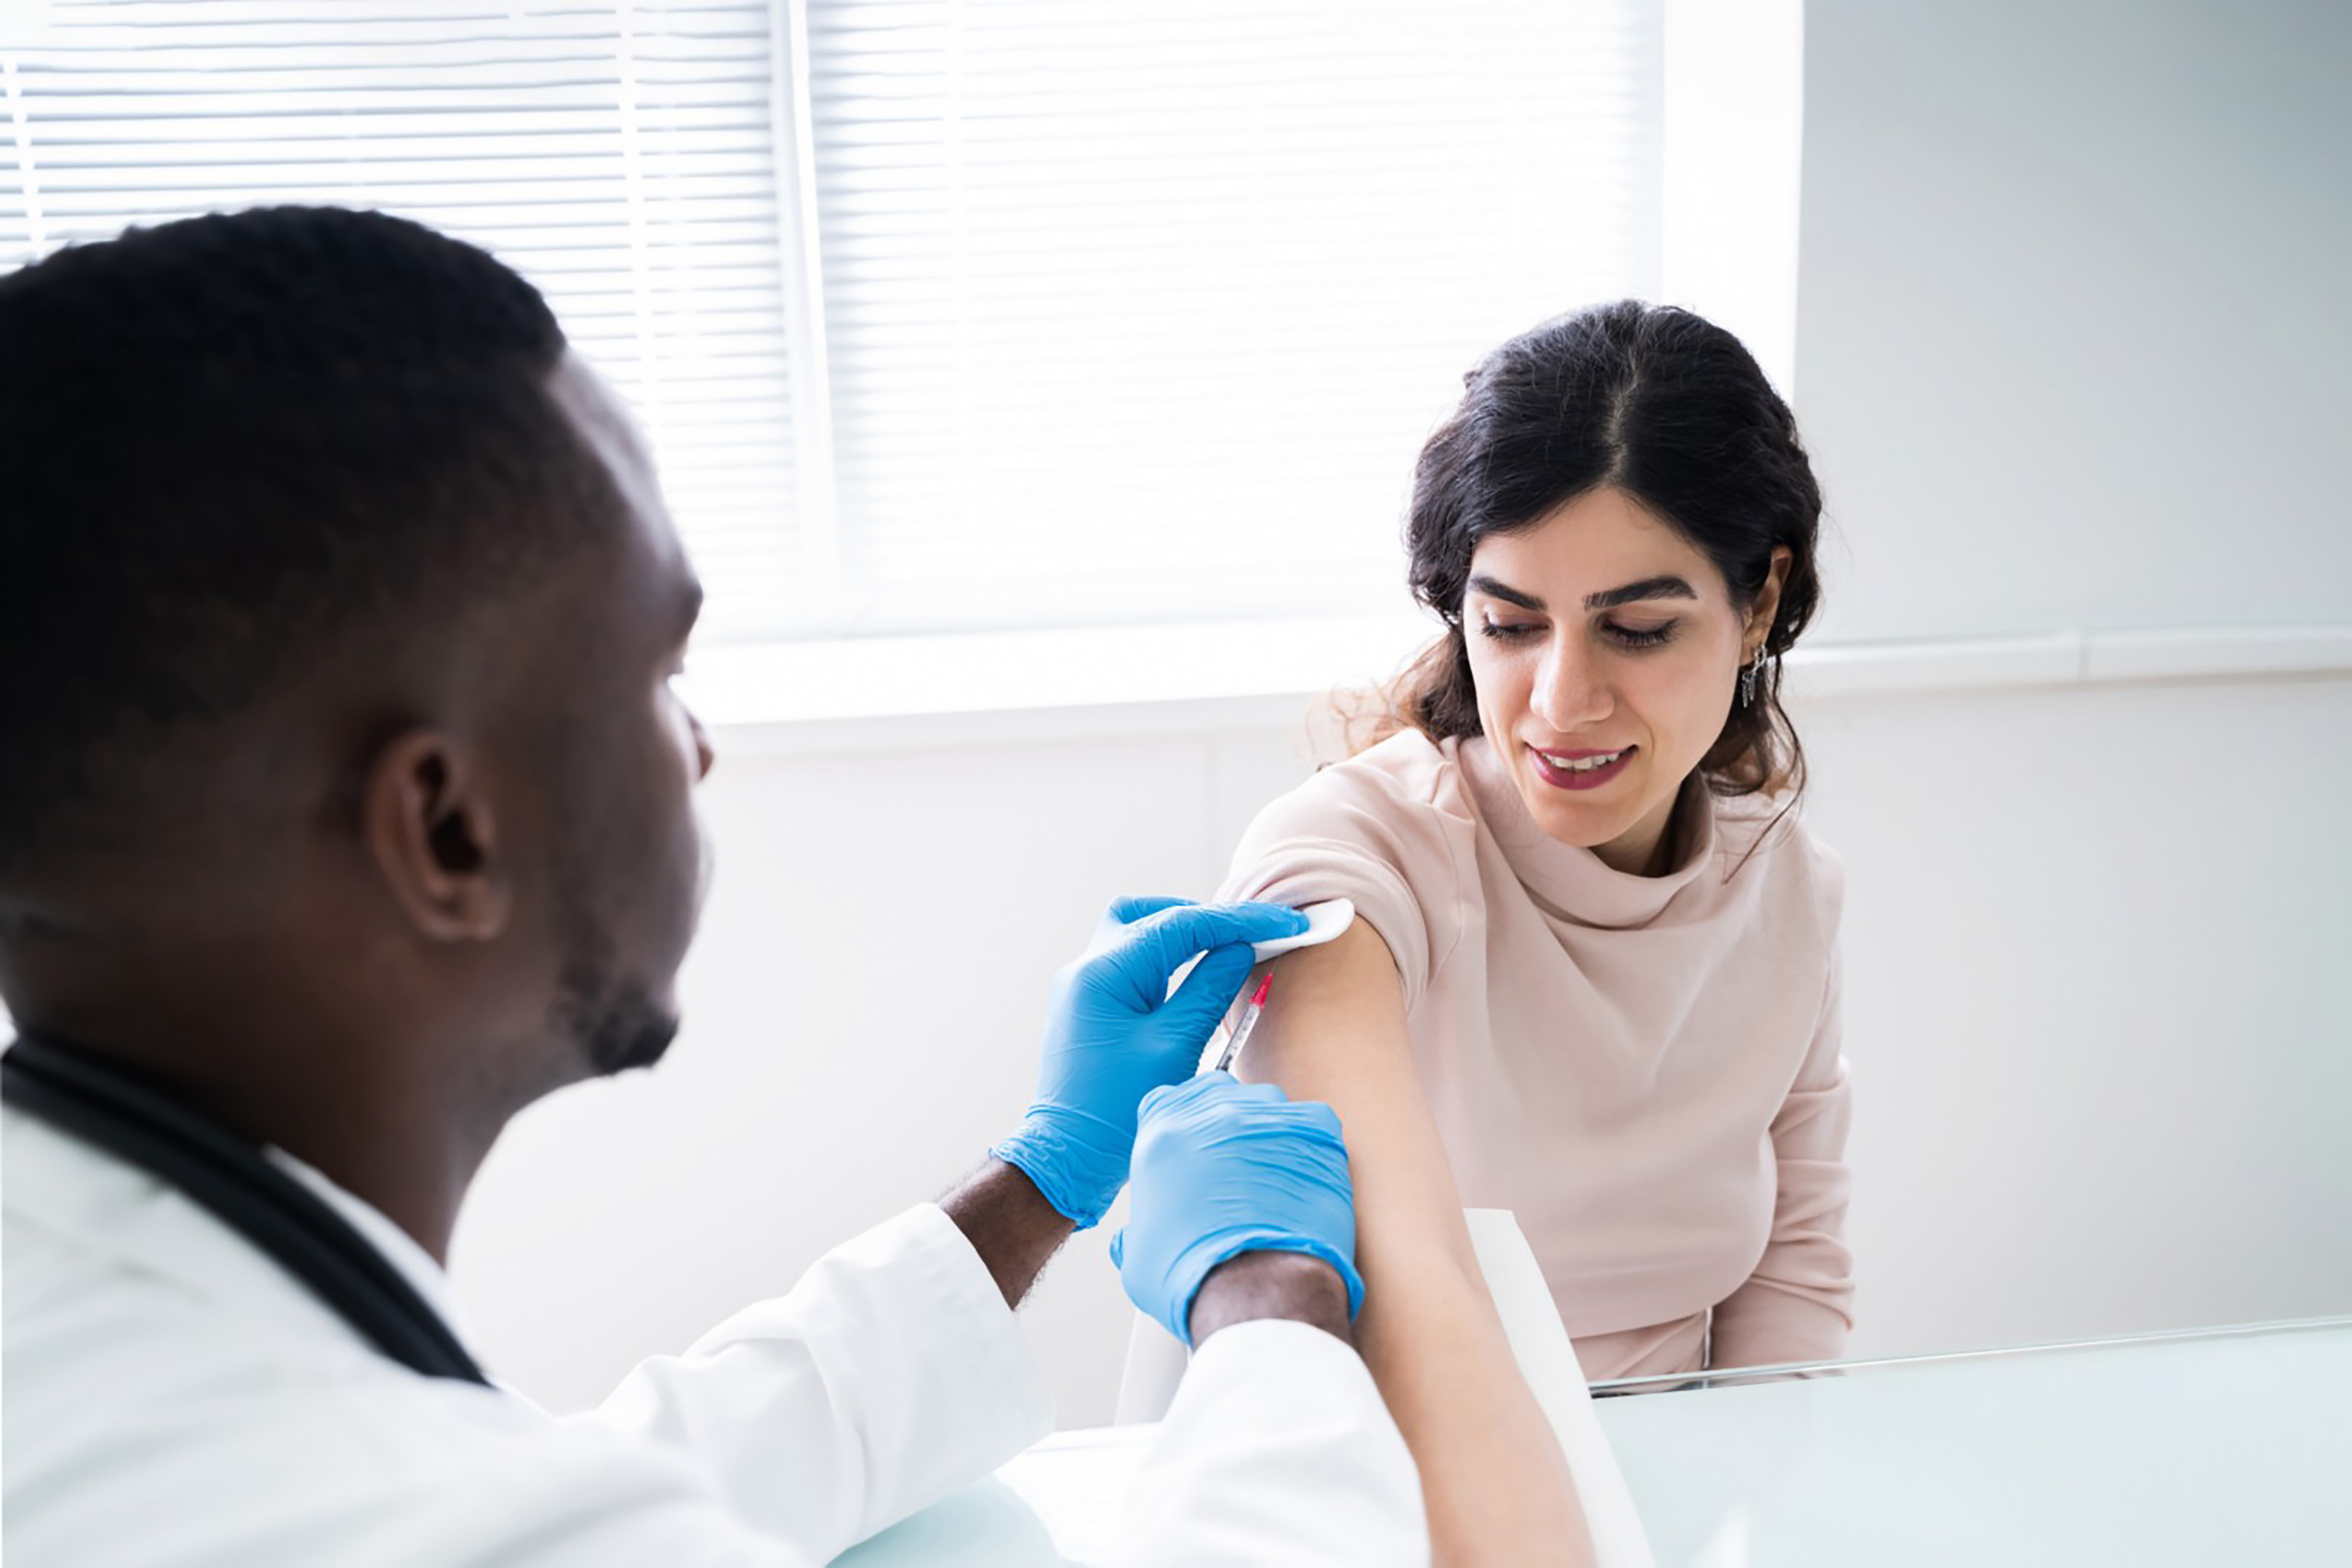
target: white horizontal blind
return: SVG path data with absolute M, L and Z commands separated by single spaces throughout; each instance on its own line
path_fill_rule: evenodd
M 1413 454 L 1483 351 L 1546 315 L 1656 287 L 1662 96 L 1659 0 L 807 0 L 810 87 L 849 626 L 877 630 L 1360 610 L 1401 601 L 1399 528 Z
M 1413 453 L 1479 353 L 1537 319 L 1589 300 L 1654 290 L 1659 274 L 1662 0 L 58 0 L 52 37 L 1 58 L 17 158 L 0 142 L 0 263 L 184 214 L 262 202 L 329 201 L 383 206 L 482 242 L 530 276 L 652 426 L 668 492 L 712 593 L 707 627 L 722 637 L 1078 624 L 1374 609 L 1399 602 L 1398 524 Z M 775 14 L 804 23 L 800 113 L 815 182 L 808 209 L 785 210 L 795 132 L 777 121 Z M 783 279 L 814 225 L 821 321 L 794 322 Z M 795 473 L 795 441 L 822 440 L 830 409 L 832 475 Z
M 652 432 L 671 503 L 710 588 L 706 624 L 724 636 L 779 629 L 795 583 L 792 428 L 772 99 L 771 12 L 765 0 L 59 0 L 47 37 L 5 57 L 8 124 L 0 126 L 0 267 L 32 259 L 60 245 L 204 211 L 277 203 L 335 203 L 395 211 L 486 246 L 542 288 L 575 343 L 628 395 Z

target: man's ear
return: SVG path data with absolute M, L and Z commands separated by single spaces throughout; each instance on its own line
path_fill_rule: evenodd
M 421 935 L 441 942 L 489 941 L 503 933 L 511 911 L 511 890 L 499 851 L 498 815 L 483 769 L 449 735 L 417 729 L 399 734 L 380 751 L 368 770 L 362 799 L 362 830 L 371 856 L 393 896 Z
M 1773 626 L 1782 591 L 1793 560 L 1792 551 L 1786 544 L 1773 548 L 1766 579 L 1748 611 L 1742 646 L 1752 652 L 1763 646 Z

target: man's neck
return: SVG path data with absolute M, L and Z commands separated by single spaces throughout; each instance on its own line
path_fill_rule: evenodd
M 357 1070 L 363 1058 L 333 1064 L 331 1085 L 317 1083 L 320 1070 L 294 1071 L 230 1047 L 204 1050 L 184 1037 L 173 1038 L 174 1050 L 145 1046 L 153 1036 L 96 1035 L 28 1021 L 24 1032 L 120 1062 L 155 1080 L 160 1091 L 257 1147 L 280 1149 L 380 1212 L 444 1266 L 464 1194 L 507 1118 L 463 1114 L 414 1089 L 370 1078 Z
M 183 1102 L 257 1145 L 280 1148 L 386 1215 L 436 1260 L 446 1260 L 459 1206 L 471 1179 L 511 1114 L 577 1072 L 560 1041 L 535 1047 L 527 1036 L 541 1007 L 526 997 L 492 1010 L 459 978 L 415 969 L 397 940 L 372 938 L 355 916 L 289 923 L 272 909 L 227 910 L 208 921 L 142 886 L 126 885 L 103 909 L 50 911 L 40 939 L 12 939 L 0 963 L 0 984 L 23 1030 L 70 1043 L 152 1074 Z M 322 952 L 311 951 L 315 927 L 341 932 Z
M 466 1193 L 493 1139 L 445 1140 L 430 1145 L 413 1138 L 401 1140 L 331 1135 L 329 1129 L 307 1123 L 284 1136 L 257 1139 L 296 1157 L 385 1215 L 437 1262 L 446 1267 L 450 1241 Z

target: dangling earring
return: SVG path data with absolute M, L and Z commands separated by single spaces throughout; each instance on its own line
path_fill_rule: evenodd
M 1765 647 L 1759 644 L 1751 660 L 1742 671 L 1740 678 L 1740 703 L 1742 707 L 1753 706 L 1757 683 L 1764 666 L 1766 656 Z

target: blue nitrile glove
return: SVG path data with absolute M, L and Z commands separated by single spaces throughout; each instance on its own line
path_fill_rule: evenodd
M 1181 1085 L 1154 1090 L 1143 1102 L 1134 1163 L 1130 1219 L 1111 1243 L 1110 1254 L 1130 1301 L 1188 1345 L 1191 1307 L 1203 1279 L 1218 1264 L 1246 1251 L 1306 1252 L 1334 1266 L 1347 1286 L 1350 1319 L 1360 1309 L 1365 1287 L 1354 1265 L 1355 1220 L 1347 1154 L 1337 1114 L 1323 1101 L 1292 1101 L 1274 1084 L 1242 1085 L 1228 1073 L 1212 1070 Z
M 1194 1073 L 1203 1047 L 1254 965 L 1250 943 L 1298 934 L 1307 927 L 1305 916 L 1282 906 L 1255 903 L 1197 905 L 1173 898 L 1117 900 L 1104 917 L 1086 954 L 1058 973 L 1041 1060 L 1036 1097 L 1019 1127 L 989 1152 L 1023 1170 L 1056 1210 L 1084 1228 L 1097 1223 L 1127 1179 L 1139 1104 L 1149 1091 Z M 1176 972 L 1197 956 L 1202 960 L 1172 997 L 1167 988 Z

